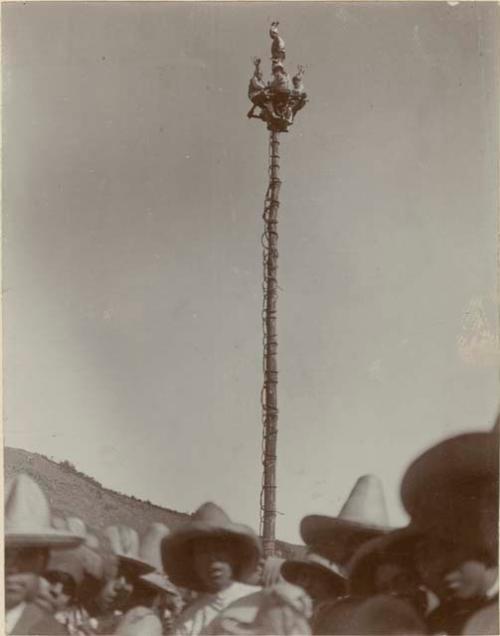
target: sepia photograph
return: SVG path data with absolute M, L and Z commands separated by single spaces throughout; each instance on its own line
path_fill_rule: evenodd
M 498 596 L 500 371 L 499 2 L 433 1 L 2 1 L 2 283 L 4 554 L 4 622 L 0 632 L 10 635 L 117 635 L 121 636 L 500 635 Z

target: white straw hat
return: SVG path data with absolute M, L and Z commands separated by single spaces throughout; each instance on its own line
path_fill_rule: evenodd
M 27 474 L 20 473 L 6 484 L 4 526 L 6 547 L 47 547 L 51 549 L 75 547 L 83 542 L 83 537 L 70 531 L 54 528 L 51 522 L 50 508 L 47 499 L 39 485 Z

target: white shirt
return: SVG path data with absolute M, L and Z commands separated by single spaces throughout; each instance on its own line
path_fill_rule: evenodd
M 488 590 L 486 593 L 486 597 L 489 598 L 494 598 L 499 592 L 499 581 L 498 576 L 494 583 Z
M 5 623 L 6 633 L 10 634 L 16 625 L 20 618 L 26 606 L 26 602 L 23 602 L 5 612 Z
M 205 593 L 200 595 L 185 611 L 181 613 L 174 626 L 174 636 L 198 636 L 202 631 L 222 610 L 235 601 L 257 591 L 261 588 L 236 582 L 233 582 L 228 588 L 216 594 Z

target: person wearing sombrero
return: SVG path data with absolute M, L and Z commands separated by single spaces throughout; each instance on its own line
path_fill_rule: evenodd
M 106 527 L 105 534 L 110 542 L 112 550 L 118 559 L 119 571 L 119 575 L 132 584 L 141 576 L 154 571 L 154 567 L 140 555 L 140 542 L 138 533 L 135 529 L 123 524 Z
M 106 549 L 106 544 L 105 540 L 88 531 L 82 521 L 74 518 L 68 520 L 68 526 L 79 521 L 83 525 L 84 543 L 79 551 L 79 556 L 83 566 L 83 579 L 78 588 L 78 606 L 75 621 L 77 628 L 77 633 L 94 633 L 99 625 L 97 617 L 102 610 L 97 608 L 98 600 L 102 595 L 107 580 L 112 578 L 117 568 L 117 561 L 110 548 Z
M 340 572 L 346 566 L 356 551 L 364 542 L 384 534 L 390 531 L 387 509 L 382 485 L 378 477 L 371 475 L 364 475 L 358 479 L 348 497 L 337 516 L 315 515 L 309 515 L 303 518 L 300 525 L 300 531 L 303 541 L 315 553 L 325 557 L 337 565 Z
M 7 634 L 39 635 L 50 634 L 68 634 L 67 630 L 47 611 L 34 602 L 39 586 L 40 577 L 45 570 L 52 550 L 76 547 L 83 541 L 82 537 L 68 531 L 55 529 L 52 525 L 49 504 L 40 486 L 28 475 L 22 473 L 17 475 L 6 484 L 4 525 L 5 535 L 5 630 Z
M 104 540 L 107 545 L 107 551 L 111 552 L 113 559 L 109 560 L 105 578 L 95 600 L 97 608 L 96 618 L 99 626 L 98 633 L 112 634 L 121 620 L 136 586 L 141 576 L 155 570 L 152 566 L 139 556 L 139 536 L 136 530 L 124 524 L 119 524 L 106 527 L 104 531 Z
M 334 600 L 346 594 L 347 580 L 345 575 L 336 564 L 324 557 L 311 551 L 302 559 L 287 560 L 282 566 L 281 571 L 282 575 L 285 580 L 292 584 L 302 588 L 307 592 L 315 608 L 320 603 L 326 600 Z
M 420 536 L 416 528 L 410 527 L 397 529 L 387 534 L 364 543 L 357 551 L 348 566 L 348 588 L 350 597 L 365 598 L 379 594 L 392 596 L 408 601 L 423 618 L 428 611 L 428 595 L 417 569 L 414 557 L 414 548 Z
M 417 458 L 407 469 L 401 484 L 401 499 L 411 518 L 411 525 L 421 533 L 414 549 L 416 566 L 426 586 L 437 595 L 441 603 L 428 617 L 431 633 L 461 634 L 467 626 L 475 623 L 480 634 L 498 634 L 498 506 L 499 456 L 498 427 L 489 432 L 466 433 L 446 440 L 432 447 Z M 483 620 L 474 620 L 475 615 L 481 615 Z
M 43 577 L 49 584 L 46 597 L 50 599 L 55 611 L 54 616 L 60 623 L 64 625 L 70 634 L 77 634 L 78 596 L 78 590 L 83 581 L 84 575 L 84 567 L 80 552 L 82 545 L 77 548 L 69 550 L 61 550 L 52 553 Z
M 163 538 L 161 546 L 163 568 L 174 585 L 195 591 L 198 595 L 194 602 L 183 611 L 174 624 L 174 634 L 191 635 L 200 634 L 221 611 L 234 601 L 255 591 L 257 588 L 248 584 L 257 568 L 261 554 L 261 548 L 258 536 L 247 526 L 233 522 L 223 510 L 214 503 L 209 502 L 204 504 L 196 511 L 188 522 Z
M 134 589 L 129 601 L 126 613 L 114 633 L 121 636 L 139 636 L 144 633 L 150 636 L 160 636 L 171 631 L 172 621 L 165 621 L 165 613 L 171 614 L 178 606 L 179 593 L 163 571 L 163 566 L 161 562 L 161 541 L 170 533 L 169 528 L 161 523 L 157 522 L 150 525 L 145 535 L 141 538 L 139 550 L 139 557 L 155 569 L 151 572 L 140 576 L 134 584 Z
M 98 621 L 93 615 L 95 609 L 93 602 L 103 583 L 105 570 L 105 557 L 100 553 L 100 543 L 96 536 L 89 532 L 83 520 L 77 517 L 66 518 L 53 518 L 53 524 L 56 528 L 68 530 L 83 537 L 83 543 L 76 548 L 62 550 L 52 553 L 46 570 L 43 575 L 49 586 L 43 599 L 37 598 L 38 602 L 49 599 L 55 607 L 55 618 L 64 625 L 70 634 L 92 634 L 98 625 Z

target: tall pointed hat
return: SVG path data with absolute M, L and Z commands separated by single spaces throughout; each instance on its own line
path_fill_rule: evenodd
M 52 549 L 74 547 L 82 543 L 83 537 L 69 530 L 57 529 L 52 526 L 49 504 L 45 495 L 36 481 L 26 474 L 20 473 L 6 484 L 5 497 L 5 508 L 4 521 L 5 543 L 6 547 L 46 547 Z
M 104 561 L 102 555 L 99 554 L 99 542 L 96 536 L 89 533 L 85 524 L 79 517 L 69 517 L 65 519 L 57 518 L 53 518 L 53 526 L 73 532 L 83 538 L 82 544 L 75 548 L 70 550 L 59 551 L 51 555 L 48 566 L 48 570 L 59 570 L 71 574 L 76 581 L 83 580 L 85 575 L 89 575 L 96 579 L 100 580 L 104 574 Z
M 346 564 L 359 546 L 366 541 L 390 531 L 387 509 L 382 483 L 379 478 L 374 475 L 364 475 L 358 479 L 348 497 L 337 516 L 311 515 L 304 517 L 300 525 L 300 530 L 303 541 L 317 552 L 341 564 Z

